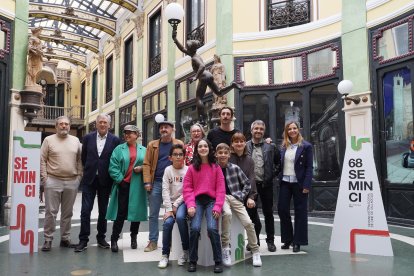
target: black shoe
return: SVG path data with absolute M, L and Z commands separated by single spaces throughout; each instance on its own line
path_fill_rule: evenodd
M 87 242 L 85 241 L 79 241 L 79 244 L 76 245 L 74 251 L 75 252 L 81 252 L 86 250 L 87 248 Z
M 248 245 L 250 244 L 246 245 L 246 251 L 250 251 L 249 252 L 251 251 L 251 247 Z
M 294 244 L 293 247 L 293 252 L 295 253 L 300 252 L 300 245 L 298 245 Z
M 117 253 L 119 249 L 117 244 L 117 240 L 111 240 L 111 251 L 116 253 L 116 251 Z
M 60 247 L 73 248 L 75 248 L 76 245 L 71 243 L 70 240 L 61 240 L 60 243 Z
M 222 262 L 216 262 L 214 266 L 214 273 L 222 273 L 223 271 L 223 267 Z
M 288 243 L 284 243 L 281 247 L 281 249 L 286 250 L 290 248 L 291 242 L 286 242 Z
M 106 242 L 104 238 L 103 240 L 98 240 L 97 243 L 98 247 L 105 249 L 109 249 L 110 247 L 109 243 Z
M 274 252 L 276 251 L 276 247 L 274 243 L 275 242 L 267 242 L 268 251 L 270 252 Z
M 193 262 L 190 262 L 188 268 L 188 272 L 196 272 L 197 268 L 197 263 Z
M 131 235 L 131 249 L 137 249 L 137 236 L 133 237 Z
M 50 251 L 51 249 L 52 241 L 45 241 L 43 245 L 41 250 L 44 251 Z

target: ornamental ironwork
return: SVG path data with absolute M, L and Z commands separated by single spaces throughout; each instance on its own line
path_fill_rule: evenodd
M 112 87 L 108 88 L 106 90 L 105 100 L 107 104 L 109 102 L 112 100 Z
M 133 88 L 133 75 L 132 73 L 130 74 L 125 76 L 124 83 L 124 92 L 125 92 Z
M 158 54 L 158 55 L 151 59 L 150 62 L 150 69 L 149 76 L 151 76 L 161 71 L 161 54 Z
M 97 109 L 97 99 L 95 98 L 96 99 L 92 99 L 91 108 L 92 112 L 93 111 Z
M 310 22 L 310 0 L 290 0 L 288 1 L 280 2 L 268 4 L 268 28 L 269 30 L 282 28 L 304 24 Z
M 202 24 L 196 28 L 189 33 L 187 35 L 187 40 L 197 40 L 199 41 L 201 46 L 204 45 L 205 41 L 204 32 L 205 28 L 204 24 Z

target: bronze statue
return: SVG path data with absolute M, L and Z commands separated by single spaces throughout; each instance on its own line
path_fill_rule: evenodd
M 41 26 L 36 28 L 32 29 L 32 34 L 29 39 L 28 44 L 28 51 L 27 72 L 25 85 L 30 86 L 37 85 L 36 80 L 37 74 L 42 70 L 43 66 L 43 48 L 41 40 L 40 41 L 39 37 L 42 30 Z
M 214 82 L 214 78 L 211 72 L 205 69 L 205 65 L 200 55 L 196 54 L 197 50 L 201 45 L 198 40 L 188 40 L 186 44 L 187 48 L 184 48 L 182 44 L 177 40 L 177 30 L 173 27 L 172 37 L 174 42 L 177 46 L 180 51 L 190 56 L 193 70 L 197 74 L 189 80 L 192 82 L 198 79 L 199 81 L 196 90 L 196 103 L 197 111 L 200 121 L 204 122 L 205 117 L 204 106 L 202 100 L 206 92 L 207 86 L 211 89 L 216 96 L 221 97 L 228 93 L 231 89 L 236 88 L 241 89 L 242 87 L 239 83 L 233 82 L 228 86 L 226 86 L 220 89 L 218 85 Z

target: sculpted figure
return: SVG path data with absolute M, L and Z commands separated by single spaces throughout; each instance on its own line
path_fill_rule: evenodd
M 206 92 L 207 86 L 211 89 L 216 96 L 221 97 L 228 93 L 231 89 L 236 88 L 243 88 L 237 83 L 233 82 L 229 85 L 221 88 L 215 83 L 214 78 L 212 73 L 205 69 L 205 65 L 201 57 L 196 53 L 198 48 L 201 46 L 199 40 L 188 40 L 186 44 L 186 49 L 177 39 L 177 31 L 173 29 L 172 37 L 174 42 L 177 46 L 180 51 L 190 56 L 193 70 L 195 74 L 195 76 L 191 78 L 190 83 L 198 79 L 199 81 L 196 90 L 196 103 L 198 115 L 201 121 L 204 121 L 205 116 L 204 107 L 202 100 Z
M 32 29 L 32 34 L 29 39 L 28 46 L 28 55 L 27 68 L 26 83 L 25 81 L 26 86 L 36 85 L 36 77 L 38 73 L 42 70 L 43 64 L 43 51 L 44 45 L 43 47 L 41 41 L 39 38 L 42 29 L 43 28 L 40 27 Z
M 225 67 L 221 62 L 221 60 L 219 56 L 215 54 L 214 57 L 214 63 L 211 68 L 210 71 L 213 75 L 214 81 L 220 89 L 221 89 L 226 86 L 226 76 Z M 220 108 L 222 104 L 223 105 L 227 105 L 227 101 L 226 96 L 220 97 L 214 95 L 214 105 Z

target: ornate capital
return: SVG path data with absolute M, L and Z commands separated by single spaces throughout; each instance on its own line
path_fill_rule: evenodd
M 98 56 L 93 57 L 98 60 L 98 65 L 100 74 L 102 74 L 104 71 L 104 55 L 103 53 L 99 53 Z
M 90 85 L 91 69 L 89 66 L 85 68 L 86 79 L 86 83 L 88 87 Z
M 143 12 L 139 12 L 139 14 L 135 17 L 131 18 L 131 19 L 134 23 L 135 28 L 136 30 L 137 36 L 137 40 L 141 39 L 143 35 L 144 27 L 144 19 L 145 13 Z
M 115 59 L 118 59 L 120 57 L 121 47 L 121 36 L 119 35 L 117 35 L 112 39 L 108 41 L 114 44 Z

